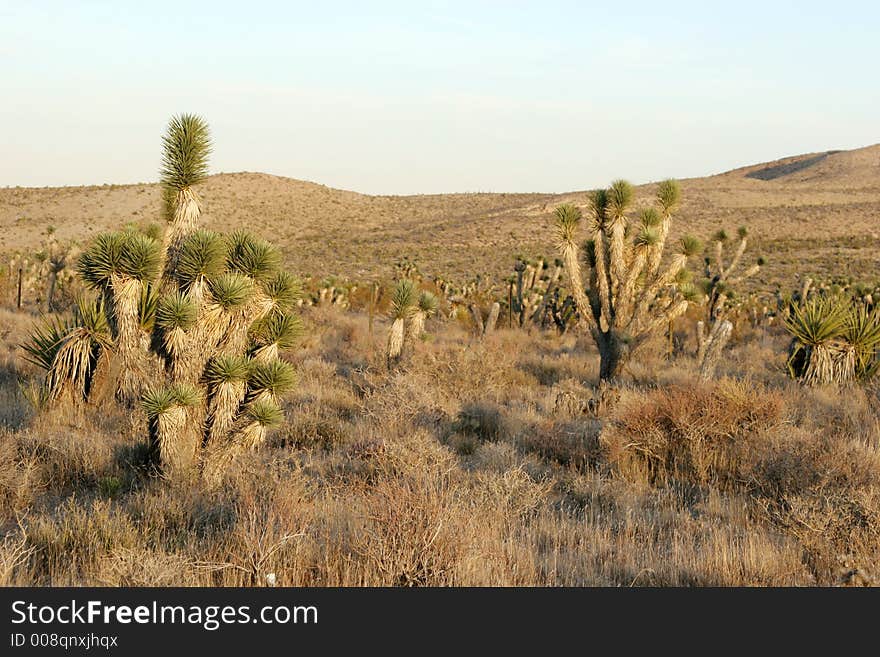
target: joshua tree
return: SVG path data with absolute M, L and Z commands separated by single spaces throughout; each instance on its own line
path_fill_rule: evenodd
M 47 368 L 46 396 L 54 400 L 69 390 L 71 399 L 88 400 L 94 379 L 102 371 L 118 371 L 117 398 L 127 404 L 140 397 L 149 421 L 150 442 L 166 472 L 186 470 L 199 463 L 206 477 L 215 481 L 240 451 L 258 446 L 265 439 L 267 429 L 281 421 L 280 396 L 296 383 L 292 367 L 280 359 L 280 351 L 291 346 L 302 331 L 302 322 L 292 313 L 302 289 L 297 279 L 280 269 L 281 255 L 273 245 L 242 230 L 227 236 L 199 228 L 199 199 L 192 187 L 206 176 L 210 141 L 206 124 L 201 118 L 185 115 L 171 119 L 165 136 L 162 179 L 169 224 L 162 240 L 132 229 L 99 235 L 78 263 L 82 279 L 99 294 L 94 300 L 81 299 L 72 321 L 39 325 L 25 348 L 31 359 Z
M 589 202 L 592 218 L 589 230 L 591 237 L 582 247 L 583 258 L 589 269 L 588 286 L 582 280 L 578 237 L 583 218 L 580 208 L 570 204 L 560 206 L 555 212 L 559 251 L 569 278 L 569 284 L 580 319 L 590 331 L 600 351 L 600 379 L 605 381 L 617 378 L 631 354 L 656 331 L 666 326 L 685 311 L 695 291 L 687 282 L 687 258 L 697 252 L 700 244 L 692 237 L 681 238 L 681 249 L 664 268 L 661 263 L 673 213 L 678 205 L 680 193 L 678 183 L 670 180 L 660 183 L 657 194 L 659 209 L 647 208 L 640 213 L 638 224 L 634 224 L 627 215 L 633 200 L 633 188 L 626 181 L 616 181 L 606 190 L 597 190 L 590 195 Z
M 705 258 L 705 277 L 701 285 L 706 296 L 705 316 L 697 325 L 698 352 L 697 357 L 700 367 L 700 377 L 705 380 L 712 378 L 718 362 L 732 332 L 733 324 L 724 317 L 727 306 L 727 302 L 732 295 L 734 286 L 757 273 L 764 262 L 760 257 L 756 264 L 735 276 L 734 271 L 739 267 L 747 247 L 748 232 L 745 226 L 738 229 L 739 242 L 729 263 L 725 267 L 724 260 L 724 247 L 729 241 L 727 233 L 722 230 L 717 232 L 713 238 L 714 246 L 711 256 Z

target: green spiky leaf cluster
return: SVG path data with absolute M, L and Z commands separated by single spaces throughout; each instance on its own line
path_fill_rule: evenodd
M 283 349 L 293 347 L 304 332 L 304 326 L 302 321 L 298 316 L 291 314 L 272 313 L 254 327 L 255 342 L 259 345 L 269 345 L 274 344 Z
M 274 397 L 282 394 L 293 388 L 296 383 L 296 374 L 293 367 L 288 363 L 279 359 L 267 362 L 252 362 L 248 376 L 248 387 L 255 392 L 270 392 Z
M 246 415 L 249 419 L 263 427 L 269 428 L 280 425 L 283 421 L 283 412 L 276 401 L 261 399 L 248 404 L 246 411 Z
M 404 319 L 408 317 L 413 313 L 415 305 L 417 301 L 417 290 L 413 281 L 406 279 L 401 279 L 396 285 L 392 297 L 390 307 L 391 316 L 395 319 Z
M 209 279 L 217 276 L 223 272 L 226 264 L 226 244 L 223 236 L 212 231 L 198 230 L 185 238 L 181 245 L 177 265 L 174 272 L 175 277 L 180 285 L 186 289 L 200 279 Z
M 658 188 L 657 196 L 662 208 L 666 214 L 670 213 L 679 205 L 681 193 L 679 182 L 670 178 L 659 183 Z
M 111 285 L 114 276 L 132 278 L 145 282 L 155 279 L 158 275 L 161 259 L 161 246 L 157 240 L 135 231 L 120 231 L 98 235 L 90 248 L 83 253 L 78 264 L 78 271 L 85 282 L 94 288 L 105 288 Z
M 645 248 L 657 245 L 660 241 L 660 236 L 658 231 L 654 227 L 643 226 L 636 237 L 634 241 L 635 246 Z
M 62 370 L 85 378 L 94 366 L 94 360 L 101 349 L 110 349 L 113 343 L 109 324 L 106 316 L 102 299 L 80 296 L 76 300 L 76 304 L 73 316 L 65 319 L 49 317 L 44 317 L 33 327 L 27 340 L 20 345 L 25 354 L 25 360 L 47 371 L 48 375 L 47 383 L 53 388 L 50 392 L 53 398 L 64 383 Z M 63 347 L 74 340 L 77 344 L 76 353 L 67 353 L 68 364 L 60 363 L 58 359 Z
M 141 401 L 142 407 L 149 418 L 154 419 L 176 407 L 192 407 L 200 403 L 202 395 L 199 389 L 193 385 L 179 383 L 170 385 L 148 389 L 143 395 Z
M 848 315 L 846 324 L 843 330 L 843 338 L 855 348 L 857 361 L 856 366 L 856 373 L 859 378 L 869 378 L 874 376 L 880 367 L 878 360 L 878 351 L 880 351 L 880 309 L 869 310 L 864 304 L 856 303 L 852 307 Z
M 69 320 L 64 320 L 48 316 L 33 327 L 27 341 L 21 344 L 21 348 L 25 351 L 25 360 L 45 370 L 50 370 L 60 347 L 63 341 L 73 328 L 73 323 Z
M 439 306 L 439 301 L 433 293 L 423 290 L 419 296 L 418 305 L 419 310 L 429 317 L 436 313 Z
M 263 290 L 266 296 L 274 303 L 276 308 L 283 312 L 292 308 L 302 298 L 303 290 L 302 282 L 296 277 L 285 271 L 279 271 L 274 275 L 263 283 Z
M 276 247 L 267 241 L 256 237 L 245 231 L 237 231 L 229 237 L 229 249 L 227 259 L 227 264 L 230 270 L 238 272 L 257 281 L 266 281 L 271 279 L 277 272 L 281 264 L 281 256 Z
M 175 329 L 188 330 L 196 323 L 198 316 L 198 306 L 182 292 L 178 291 L 164 296 L 160 301 L 157 309 L 155 323 L 162 329 L 166 331 Z
M 795 339 L 807 346 L 817 346 L 836 338 L 840 337 L 847 323 L 848 315 L 848 309 L 840 298 L 832 296 L 818 296 L 810 298 L 803 302 L 790 305 L 790 313 L 785 318 L 785 326 Z
M 555 209 L 555 218 L 559 239 L 564 242 L 569 243 L 574 241 L 582 218 L 581 210 L 576 206 L 572 204 L 563 204 Z
M 594 220 L 598 226 L 604 225 L 607 219 L 609 204 L 609 195 L 606 189 L 597 189 L 590 193 L 588 199 L 590 204 L 590 208 L 593 215 Z
M 614 180 L 607 191 L 607 206 L 612 218 L 617 219 L 623 217 L 633 200 L 634 196 L 634 191 L 632 185 L 628 182 L 624 180 Z
M 640 219 L 643 227 L 648 228 L 653 228 L 659 226 L 662 222 L 662 218 L 659 212 L 654 208 L 646 208 L 641 212 Z
M 181 190 L 189 188 L 204 180 L 208 174 L 208 162 L 212 147 L 210 132 L 207 122 L 201 117 L 191 114 L 181 114 L 171 118 L 162 139 L 163 147 L 163 156 L 160 174 L 162 185 L 171 190 Z
M 206 370 L 205 377 L 210 386 L 214 387 L 223 384 L 246 381 L 250 371 L 250 363 L 246 357 L 237 355 L 219 355 L 210 362 Z
M 254 286 L 251 279 L 237 272 L 226 272 L 211 280 L 209 286 L 211 294 L 215 301 L 226 310 L 233 310 L 241 307 L 251 300 L 254 292 Z
M 684 235 L 680 241 L 682 255 L 683 254 L 688 257 L 692 257 L 698 254 L 703 249 L 702 244 L 699 239 L 692 235 Z
M 153 329 L 160 296 L 158 288 L 155 284 L 145 284 L 142 287 L 138 303 L 138 318 L 140 328 L 149 334 Z

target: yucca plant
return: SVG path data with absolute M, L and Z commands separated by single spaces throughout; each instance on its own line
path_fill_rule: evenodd
M 257 320 L 259 313 L 255 312 L 255 283 L 250 277 L 234 271 L 227 271 L 210 282 L 210 301 L 206 311 L 204 327 L 210 336 L 210 341 L 216 343 L 221 353 L 227 354 L 242 353 L 247 344 L 248 331 L 253 322 Z
M 414 341 L 419 340 L 423 335 L 426 320 L 436 314 L 439 304 L 437 297 L 433 293 L 426 291 L 422 291 L 419 296 L 418 301 L 410 318 L 408 326 L 406 327 L 407 339 Z
M 230 236 L 229 252 L 227 258 L 227 263 L 230 270 L 238 272 L 256 281 L 267 281 L 277 275 L 281 260 L 280 252 L 268 241 L 258 238 L 245 231 L 237 231 Z
M 66 395 L 74 402 L 84 399 L 90 391 L 102 351 L 112 348 L 111 332 L 104 312 L 102 300 L 80 296 L 76 302 L 76 309 L 72 317 L 67 319 L 45 317 L 34 327 L 28 341 L 22 344 L 26 360 L 46 370 L 46 377 L 43 385 L 45 401 L 50 402 Z
M 260 445 L 267 430 L 281 418 L 278 399 L 296 383 L 293 367 L 279 359 L 283 350 L 292 347 L 302 330 L 302 323 L 293 312 L 302 290 L 298 279 L 281 269 L 281 253 L 267 241 L 241 230 L 227 237 L 200 227 L 199 199 L 193 187 L 206 176 L 210 139 L 206 123 L 198 117 L 184 115 L 171 119 L 164 140 L 162 183 L 169 223 L 162 240 L 133 228 L 99 235 L 80 260 L 78 271 L 84 283 L 100 292 L 95 306 L 85 306 L 72 320 L 46 320 L 35 328 L 32 338 L 24 347 L 28 357 L 47 370 L 46 387 L 53 398 L 69 388 L 78 399 L 87 399 L 98 363 L 113 361 L 108 371 L 119 371 L 119 399 L 128 401 L 140 395 L 155 452 L 163 468 L 174 473 L 200 464 L 203 472 L 223 472 L 207 462 L 215 455 L 227 464 L 242 448 Z
M 856 350 L 845 338 L 850 318 L 848 305 L 840 298 L 833 296 L 813 296 L 799 303 L 792 303 L 789 314 L 784 318 L 785 327 L 793 337 L 787 362 L 790 374 L 801 382 L 809 385 L 846 383 L 855 379 L 856 359 Z
M 417 297 L 417 290 L 414 282 L 405 278 L 397 282 L 391 299 L 390 312 L 392 321 L 387 344 L 387 358 L 389 365 L 399 360 L 403 352 L 406 333 L 406 325 L 416 311 Z
M 862 301 L 855 301 L 851 306 L 843 333 L 844 339 L 854 348 L 855 364 L 855 378 L 859 380 L 866 380 L 874 377 L 880 369 L 880 361 L 877 356 L 880 351 L 880 309 L 876 308 L 871 310 Z
M 677 182 L 668 180 L 659 184 L 656 198 L 657 208 L 642 211 L 635 222 L 628 217 L 634 196 L 633 188 L 625 181 L 617 180 L 607 189 L 594 191 L 589 197 L 590 223 L 588 240 L 580 246 L 579 237 L 584 221 L 582 210 L 571 203 L 556 208 L 557 246 L 567 274 L 572 296 L 581 321 L 591 333 L 598 347 L 600 356 L 600 380 L 616 380 L 633 352 L 646 342 L 649 337 L 685 311 L 688 303 L 677 281 L 689 258 L 696 253 L 696 243 L 690 236 L 681 240 L 680 248 L 664 269 L 661 265 L 672 217 L 679 203 L 680 191 Z M 589 270 L 586 285 L 581 274 L 582 262 Z
M 196 378 L 200 372 L 193 370 L 191 362 L 195 356 L 191 352 L 199 346 L 192 344 L 188 333 L 197 323 L 199 307 L 196 302 L 180 291 L 167 293 L 160 301 L 156 310 L 155 324 L 157 329 L 160 333 L 167 357 L 172 367 L 172 379 L 179 381 Z
M 705 257 L 704 277 L 701 287 L 706 299 L 704 318 L 697 323 L 698 359 L 700 376 L 704 380 L 711 379 L 733 329 L 733 324 L 725 318 L 728 302 L 736 285 L 756 274 L 764 263 L 763 258 L 759 258 L 756 263 L 736 275 L 736 271 L 741 265 L 747 246 L 748 231 L 746 227 L 739 227 L 738 232 L 739 241 L 728 264 L 724 264 L 724 250 L 729 241 L 726 231 L 720 230 L 713 236 L 714 246 L 711 255 Z
M 296 375 L 294 369 L 289 363 L 279 360 L 270 360 L 265 362 L 259 361 L 253 361 L 250 366 L 248 374 L 248 387 L 249 391 L 248 398 L 249 402 L 270 400 L 277 401 L 282 394 L 292 389 L 296 383 Z
M 294 308 L 302 297 L 303 291 L 303 287 L 301 281 L 291 274 L 285 271 L 278 271 L 275 275 L 264 282 L 262 286 L 262 290 L 266 298 L 271 302 L 273 309 L 279 312 L 284 313 Z

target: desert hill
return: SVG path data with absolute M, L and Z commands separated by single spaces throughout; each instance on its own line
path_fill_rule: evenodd
M 399 257 L 413 257 L 426 274 L 463 279 L 481 275 L 499 278 L 509 272 L 515 254 L 552 255 L 551 212 L 557 204 L 567 201 L 583 204 L 586 193 L 544 194 L 489 193 L 400 196 L 371 196 L 293 179 L 258 173 L 214 174 L 200 188 L 207 226 L 223 231 L 244 226 L 279 243 L 293 268 L 311 276 L 358 279 L 388 275 Z M 873 278 L 880 249 L 880 144 L 856 150 L 812 153 L 744 167 L 713 176 L 682 180 L 684 201 L 673 231 L 707 237 L 718 229 L 747 225 L 752 232 L 755 255 L 759 251 L 770 260 L 757 284 L 790 286 L 795 273 Z M 54 226 L 61 239 L 88 240 L 93 234 L 131 222 L 146 223 L 160 220 L 160 192 L 157 183 L 77 187 L 0 189 L 0 251 L 38 248 L 47 226 Z M 640 197 L 646 201 L 653 188 L 650 184 L 639 186 Z

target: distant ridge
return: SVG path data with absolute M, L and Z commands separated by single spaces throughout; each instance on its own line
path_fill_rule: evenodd
M 586 206 L 587 195 L 583 189 L 561 194 L 519 193 L 469 193 L 396 196 L 372 196 L 271 174 L 245 172 L 211 175 L 198 190 L 205 204 L 204 225 L 224 232 L 244 227 L 279 243 L 293 270 L 319 279 L 334 277 L 363 280 L 394 275 L 394 264 L 407 255 L 426 274 L 462 281 L 480 275 L 484 280 L 500 281 L 510 274 L 515 255 L 554 257 L 552 210 L 562 202 Z M 826 150 L 760 163 L 709 177 L 682 179 L 682 205 L 672 229 L 674 240 L 687 231 L 705 240 L 721 227 L 731 230 L 746 224 L 754 236 L 753 244 L 770 262 L 762 274 L 765 284 L 790 285 L 790 271 L 876 277 L 876 265 L 880 247 L 880 144 L 849 151 Z M 126 225 L 161 222 L 161 188 L 156 183 L 50 188 L 0 188 L 0 277 L 3 273 L 4 252 L 39 249 L 50 225 L 59 239 L 87 242 L 100 232 Z M 655 185 L 637 185 L 638 204 L 647 203 Z
M 747 173 L 745 177 L 767 181 L 786 176 L 806 169 L 822 161 L 830 155 L 842 152 L 839 150 L 833 150 L 813 156 L 790 158 L 784 163 L 772 165 Z
M 862 148 L 851 150 L 834 150 L 790 156 L 774 161 L 742 167 L 720 174 L 725 177 L 742 177 L 766 182 L 775 181 L 786 183 L 810 182 L 816 184 L 842 182 L 865 183 L 880 179 L 880 143 Z

